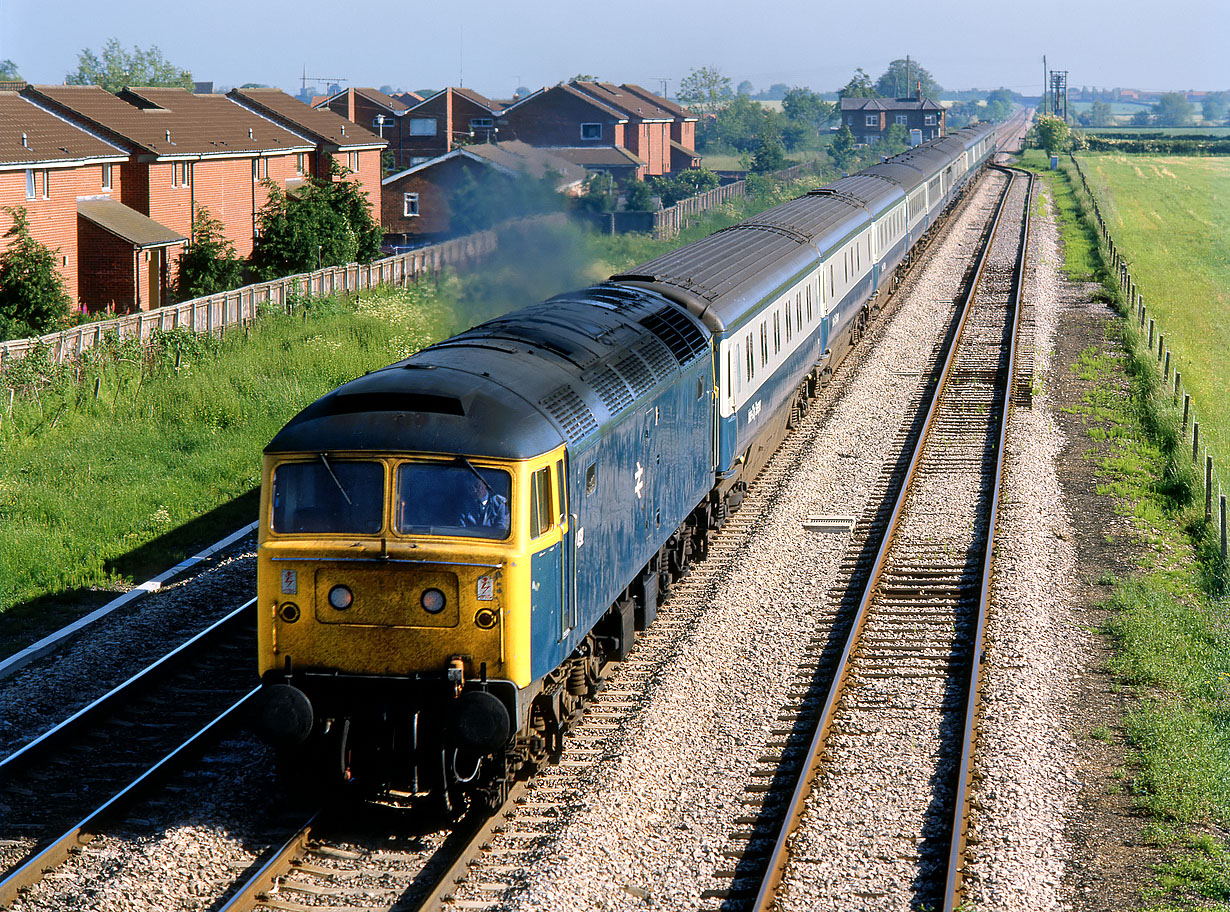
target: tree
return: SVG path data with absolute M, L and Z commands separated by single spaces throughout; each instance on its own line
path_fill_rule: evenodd
M 765 100 L 782 100 L 789 89 L 788 86 L 782 83 L 774 83 L 760 96 Z
M 1230 93 L 1216 92 L 1208 95 L 1202 103 L 1202 117 L 1207 124 L 1214 124 L 1222 122 L 1226 119 L 1228 106 L 1230 106 Z
M 1158 125 L 1175 127 L 1191 125 L 1194 107 L 1188 102 L 1185 93 L 1172 92 L 1162 94 L 1153 108 L 1154 119 Z
M 1089 118 L 1091 126 L 1109 126 L 1114 124 L 1113 108 L 1109 103 L 1099 100 L 1094 100 L 1091 105 Z
M 0 253 L 0 339 L 22 338 L 51 332 L 63 324 L 67 317 L 71 303 L 56 265 L 58 254 L 31 236 L 25 207 L 6 207 L 2 210 L 12 218 L 13 224 L 4 236 L 12 239 L 6 249 Z
M 1144 127 L 1150 125 L 1153 118 L 1148 109 L 1137 110 L 1133 115 L 1131 122 L 1133 126 Z
M 1062 118 L 1044 114 L 1037 118 L 1036 128 L 1040 143 L 1049 155 L 1055 155 L 1066 148 L 1071 136 L 1071 131 L 1068 125 Z
M 897 98 L 914 97 L 917 86 L 920 82 L 923 96 L 934 100 L 939 98 L 942 89 L 935 81 L 929 72 L 913 59 L 907 64 L 906 58 L 892 60 L 884 72 L 875 83 L 875 91 L 879 96 Z
M 883 156 L 892 156 L 904 151 L 908 148 L 908 133 L 904 125 L 894 123 L 889 126 L 876 145 L 876 152 Z
M 783 169 L 787 164 L 782 142 L 774 135 L 762 136 L 753 152 L 750 161 L 750 170 L 759 173 L 771 172 Z
M 654 208 L 654 190 L 647 181 L 631 181 L 625 191 L 625 209 L 631 211 L 648 211 Z
M 782 102 L 783 113 L 789 121 L 809 123 L 818 129 L 826 125 L 833 118 L 836 109 L 833 104 L 821 98 L 820 95 L 806 88 L 794 87 L 785 92 Z
M 178 261 L 177 276 L 177 294 L 180 301 L 227 291 L 239 286 L 242 281 L 243 263 L 236 253 L 233 243 L 226 239 L 222 223 L 212 217 L 206 207 L 199 207 L 193 224 L 192 239 L 185 247 Z
M 749 96 L 755 94 L 755 87 L 749 80 L 745 80 L 740 82 L 736 90 L 737 95 L 747 95 Z
M 877 92 L 867 73 L 860 66 L 851 79 L 838 93 L 840 98 L 879 97 Z
M 855 137 L 848 127 L 844 125 L 834 135 L 833 140 L 829 148 L 829 152 L 835 163 L 839 168 L 846 169 L 855 155 Z
M 691 70 L 689 74 L 681 80 L 676 99 L 701 114 L 713 114 L 731 99 L 732 95 L 730 78 L 723 75 L 720 70 L 714 67 L 702 67 Z
M 250 261 L 254 273 L 263 281 L 287 275 L 356 262 L 370 262 L 379 252 L 384 233 L 372 218 L 370 204 L 355 182 L 342 180 L 325 181 L 313 178 L 299 187 L 293 197 L 273 181 L 262 182 L 270 197 L 258 214 L 259 234 Z M 343 172 L 336 162 L 331 166 L 331 175 L 336 178 Z
M 756 148 L 763 137 L 770 133 L 775 137 L 780 133 L 777 124 L 778 114 L 745 95 L 739 95 L 719 110 L 714 124 L 716 137 L 719 141 L 728 145 L 741 152 L 749 152 Z
M 582 195 L 576 199 L 576 207 L 582 211 L 598 213 L 612 211 L 615 205 L 615 197 L 613 191 L 613 178 L 610 173 L 602 172 L 591 172 L 585 181 Z
M 4 59 L 0 61 L 0 80 L 11 81 L 21 80 L 17 65 L 10 59 Z
M 127 86 L 166 86 L 193 89 L 193 81 L 189 71 L 180 69 L 164 59 L 156 45 L 144 50 L 134 44 L 132 51 L 126 51 L 116 38 L 111 38 L 103 48 L 101 60 L 88 48 L 80 51 L 78 71 L 66 75 L 65 83 L 71 85 L 99 85 L 110 92 L 116 92 Z
M 991 92 L 987 95 L 985 108 L 983 115 L 988 122 L 997 123 L 1006 120 L 1013 110 L 1014 104 L 1011 92 L 1006 89 L 1002 88 Z
M 599 77 L 588 74 L 577 74 L 565 81 L 568 83 L 578 82 L 593 83 L 597 83 L 602 81 Z
M 655 193 L 660 196 L 663 206 L 671 206 L 683 199 L 701 194 L 718 186 L 720 182 L 716 174 L 706 168 L 694 168 L 680 171 L 669 176 L 651 177 L 649 182 Z

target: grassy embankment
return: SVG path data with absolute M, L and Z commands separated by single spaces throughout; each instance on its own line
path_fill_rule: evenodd
M 1141 902 L 1150 910 L 1230 908 L 1230 850 L 1225 842 L 1230 816 L 1230 605 L 1212 527 L 1204 521 L 1200 484 L 1181 434 L 1181 419 L 1170 394 L 1160 386 L 1156 359 L 1131 320 L 1115 322 L 1107 347 L 1122 345 L 1126 360 L 1091 349 L 1070 369 L 1107 380 L 1079 409 L 1091 437 L 1110 441 L 1112 454 L 1098 461 L 1099 490 L 1113 500 L 1116 510 L 1133 519 L 1144 545 L 1137 570 L 1129 579 L 1109 580 L 1111 619 L 1103 632 L 1115 647 L 1110 670 L 1138 699 L 1116 730 L 1130 748 L 1122 782 L 1149 821 L 1144 836 L 1167 849 L 1167 858 Z M 1097 235 L 1090 227 L 1091 207 L 1070 164 L 1062 174 L 1044 173 L 1063 226 L 1067 272 L 1076 279 L 1103 280 L 1107 296 L 1123 307 L 1115 281 L 1107 281 Z M 1202 275 L 1226 259 L 1225 235 L 1215 253 L 1187 220 L 1169 221 L 1185 209 L 1158 208 L 1160 201 L 1125 222 L 1152 220 L 1154 235 L 1145 228 L 1123 234 L 1141 245 L 1142 255 L 1133 268 L 1138 277 L 1146 274 L 1144 247 L 1167 248 L 1166 276 L 1190 267 Z M 1172 285 L 1165 324 L 1169 335 L 1208 306 L 1206 292 Z M 1185 328 L 1183 366 L 1214 354 L 1210 346 L 1223 344 Z M 1143 176 L 1174 164 L 1137 162 Z M 1181 188 L 1177 176 L 1169 187 L 1192 205 L 1191 188 Z M 1124 364 L 1132 395 L 1125 399 L 1119 391 Z M 1025 163 L 1041 171 L 1042 154 L 1029 153 Z
M 303 301 L 292 316 L 266 315 L 247 332 L 232 332 L 219 341 L 176 331 L 144 351 L 133 345 L 109 346 L 71 367 L 59 368 L 36 356 L 0 379 L 0 616 L 0 656 L 9 653 L 35 632 L 105 600 L 107 592 L 155 574 L 255 517 L 261 451 L 270 438 L 299 409 L 342 382 L 400 358 L 440 338 L 511 309 L 592 282 L 727 225 L 804 189 L 779 188 L 716 212 L 672 241 L 656 241 L 645 235 L 600 237 L 571 229 L 504 238 L 499 255 L 462 278 L 452 276 L 406 289 L 367 291 L 351 302 L 332 299 Z

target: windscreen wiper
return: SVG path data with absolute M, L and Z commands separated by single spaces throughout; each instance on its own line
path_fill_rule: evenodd
M 342 494 L 348 505 L 353 506 L 353 502 L 347 492 L 330 465 L 327 459 L 326 454 L 322 452 L 319 458 L 332 479 Z

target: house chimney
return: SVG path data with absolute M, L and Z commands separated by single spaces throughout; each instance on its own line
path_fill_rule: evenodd
M 918 81 L 917 86 L 917 99 L 920 103 L 923 99 L 923 95 L 921 89 L 921 81 Z

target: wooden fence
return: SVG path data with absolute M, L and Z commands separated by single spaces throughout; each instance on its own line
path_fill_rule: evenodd
M 1172 396 L 1176 407 L 1182 402 L 1182 419 L 1181 438 L 1184 442 L 1184 453 L 1189 439 L 1191 446 L 1191 458 L 1198 471 L 1203 470 L 1205 519 L 1210 522 L 1214 521 L 1215 504 L 1220 538 L 1220 553 L 1223 567 L 1227 560 L 1227 512 L 1226 499 L 1213 457 L 1201 439 L 1200 426 L 1193 401 L 1183 385 L 1178 362 L 1166 345 L 1165 336 L 1155 318 L 1149 316 L 1143 292 L 1132 275 L 1129 263 L 1116 243 L 1079 161 L 1072 155 L 1071 160 L 1091 201 L 1099 233 L 1109 252 L 1110 265 L 1129 308 L 1129 318 L 1138 323 L 1139 331 L 1151 354 L 1156 353 L 1160 382 L 1164 391 L 1173 388 Z
M 658 239 L 675 237 L 688 224 L 689 220 L 708 210 L 722 205 L 731 199 L 740 198 L 747 194 L 746 179 L 720 186 L 704 193 L 680 201 L 674 205 L 654 213 L 653 236 Z M 771 173 L 765 176 L 782 181 L 794 180 L 817 171 L 817 163 L 809 162 Z
M 375 261 L 369 264 L 351 264 L 288 277 L 104 321 L 93 322 L 43 336 L 0 343 L 0 374 L 14 358 L 20 358 L 39 345 L 49 348 L 56 362 L 67 360 L 100 343 L 110 333 L 121 339 L 148 339 L 153 331 L 186 328 L 203 333 L 217 333 L 232 325 L 242 325 L 254 319 L 261 306 L 286 308 L 295 296 L 321 296 L 337 292 L 350 293 L 381 285 L 403 285 L 425 275 L 476 260 L 493 253 L 497 245 L 496 231 L 484 231 Z

